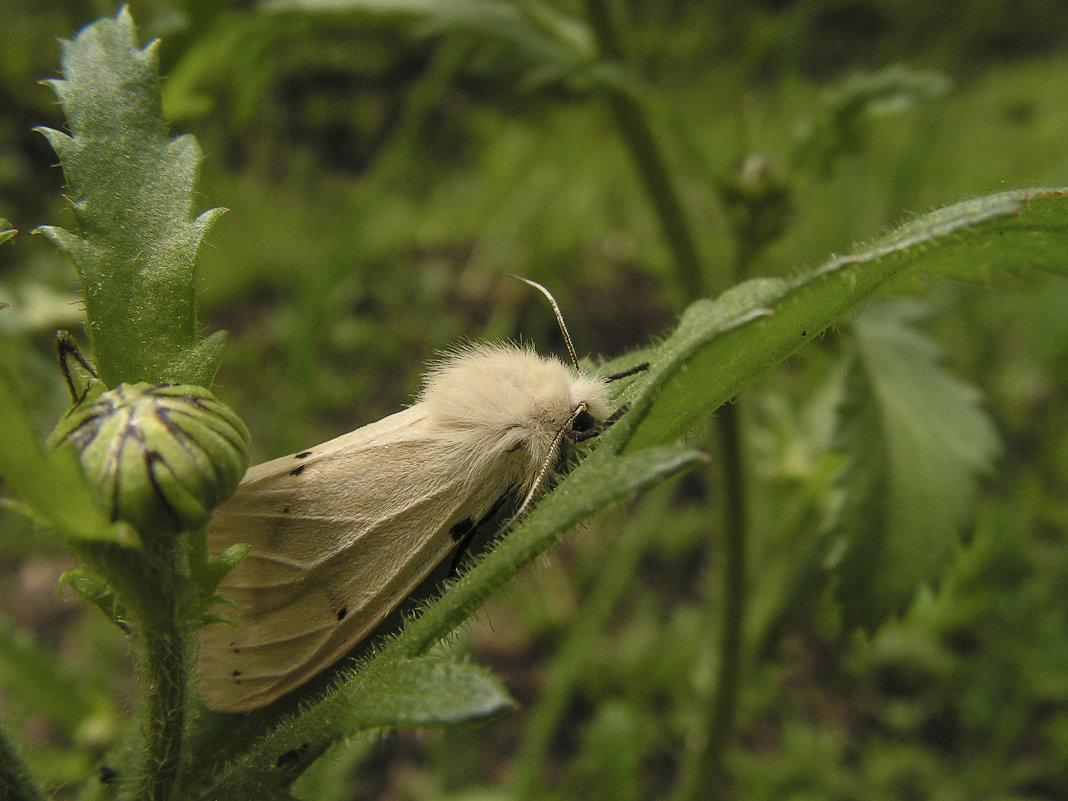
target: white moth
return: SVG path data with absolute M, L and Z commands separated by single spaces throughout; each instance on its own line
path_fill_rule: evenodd
M 236 601 L 235 625 L 212 624 L 200 631 L 199 689 L 208 705 L 220 711 L 246 711 L 266 705 L 293 690 L 346 654 L 395 608 L 508 493 L 522 494 L 517 517 L 527 509 L 548 473 L 558 464 L 563 441 L 590 437 L 608 417 L 606 379 L 582 372 L 556 303 L 543 286 L 522 278 L 547 296 L 557 315 L 573 365 L 539 355 L 530 348 L 510 344 L 472 345 L 454 351 L 429 370 L 415 405 L 318 446 L 250 468 L 233 497 L 216 510 L 209 531 L 209 550 L 214 554 L 237 542 L 250 544 L 249 556 L 220 584 L 219 592 Z

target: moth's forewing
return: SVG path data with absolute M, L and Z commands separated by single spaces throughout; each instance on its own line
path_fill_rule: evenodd
M 249 556 L 220 585 L 219 592 L 237 603 L 236 626 L 213 624 L 201 630 L 199 688 L 210 707 L 226 711 L 243 711 L 264 705 L 297 687 L 350 651 L 436 567 L 454 547 L 453 528 L 469 520 L 480 520 L 509 487 L 514 470 L 499 461 L 519 457 L 502 453 L 498 459 L 483 459 L 474 472 L 466 453 L 444 440 L 416 406 L 304 452 L 265 463 L 250 470 L 235 496 L 217 510 L 209 531 L 209 547 L 213 554 L 238 541 L 251 545 Z

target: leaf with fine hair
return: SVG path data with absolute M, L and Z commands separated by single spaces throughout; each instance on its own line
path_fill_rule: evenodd
M 1030 189 L 990 195 L 944 208 L 914 219 L 869 246 L 848 255 L 834 257 L 824 265 L 793 280 L 759 279 L 738 285 L 714 301 L 700 300 L 686 310 L 676 331 L 658 347 L 640 354 L 652 364 L 647 374 L 634 382 L 632 410 L 611 432 L 626 437 L 626 451 L 673 441 L 712 413 L 761 372 L 785 360 L 853 310 L 880 297 L 917 291 L 925 277 L 943 277 L 978 283 L 988 282 L 993 271 L 1037 268 L 1068 276 L 1068 189 Z
M 195 299 L 195 260 L 204 235 L 223 210 L 215 209 L 193 216 L 194 186 L 202 153 L 192 136 L 169 137 L 160 99 L 157 42 L 138 50 L 135 29 L 127 8 L 114 19 L 103 19 L 83 29 L 75 39 L 63 42 L 63 78 L 49 81 L 62 106 L 70 133 L 40 128 L 59 157 L 67 186 L 67 198 L 77 226 L 72 230 L 47 225 L 37 229 L 68 255 L 78 272 L 84 290 L 89 334 L 99 375 L 109 386 L 136 382 L 210 385 L 216 371 L 224 338 L 221 331 L 203 340 L 198 338 Z
M 261 801 L 265 798 L 287 797 L 281 794 L 305 769 L 333 743 L 364 731 L 402 727 L 450 727 L 480 722 L 500 716 L 515 707 L 513 701 L 498 680 L 487 671 L 473 665 L 426 658 L 411 660 L 386 658 L 374 661 L 323 699 L 303 708 L 300 714 L 286 717 L 239 755 L 216 771 L 210 784 L 191 797 L 206 799 L 226 798 L 235 801 Z

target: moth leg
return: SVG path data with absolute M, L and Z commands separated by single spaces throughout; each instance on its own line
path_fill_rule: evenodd
M 604 430 L 620 419 L 630 407 L 630 403 L 625 403 L 617 409 L 606 419 L 596 426 L 585 430 L 575 430 L 573 429 L 568 432 L 568 439 L 574 443 L 583 442 L 602 434 Z
M 630 408 L 630 402 L 623 404 L 618 408 L 607 418 L 601 424 L 602 428 L 608 427 L 621 418 Z
M 602 433 L 607 421 L 606 419 L 605 423 L 584 431 L 569 431 L 567 439 L 573 443 L 583 442 L 596 437 Z
M 454 576 L 458 574 L 460 565 L 465 557 L 469 554 L 471 545 L 475 535 L 482 527 L 496 517 L 513 496 L 515 491 L 508 491 L 497 499 L 487 513 L 480 519 L 476 521 L 469 517 L 454 525 L 450 530 L 451 537 L 458 543 L 448 571 L 449 576 Z

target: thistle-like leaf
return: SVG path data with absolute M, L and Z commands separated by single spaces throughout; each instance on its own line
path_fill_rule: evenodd
M 50 225 L 37 229 L 64 251 L 77 268 L 85 295 L 88 329 L 99 375 L 110 387 L 125 382 L 210 384 L 218 364 L 220 334 L 203 342 L 198 341 L 195 300 L 195 258 L 206 232 L 222 210 L 217 208 L 193 217 L 194 186 L 201 154 L 191 135 L 170 138 L 162 115 L 156 42 L 138 50 L 133 22 L 125 7 L 114 19 L 103 19 L 85 28 L 74 40 L 63 42 L 63 78 L 50 81 L 66 116 L 69 134 L 46 128 L 40 129 L 59 157 L 67 186 L 67 198 L 76 223 L 73 231 Z
M 873 628 L 889 615 L 903 610 L 922 583 L 936 580 L 951 557 L 962 528 L 968 523 L 981 475 L 990 471 L 1001 446 L 995 427 L 980 405 L 980 393 L 943 370 L 940 349 L 914 326 L 925 312 L 918 303 L 898 302 L 873 305 L 853 324 L 856 353 L 850 368 L 835 446 L 849 457 L 838 483 L 844 495 L 836 526 L 844 545 L 838 569 L 838 590 L 846 625 Z

